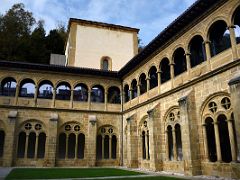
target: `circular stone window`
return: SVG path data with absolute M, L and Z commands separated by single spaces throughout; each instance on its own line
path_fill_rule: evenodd
M 214 102 L 210 102 L 208 106 L 210 111 L 213 113 L 215 113 L 217 110 L 217 104 Z
M 26 123 L 25 125 L 25 129 L 28 130 L 29 130 L 33 127 L 32 126 L 30 123 Z
M 74 128 L 75 131 L 80 131 L 80 126 L 78 125 L 77 124 Z
M 70 131 L 71 130 L 71 126 L 70 125 L 66 125 L 65 128 L 66 131 Z
M 231 107 L 231 102 L 229 98 L 228 97 L 224 97 L 221 101 L 221 105 L 227 110 Z
M 40 124 L 36 124 L 35 126 L 35 130 L 41 130 L 42 129 L 42 125 Z

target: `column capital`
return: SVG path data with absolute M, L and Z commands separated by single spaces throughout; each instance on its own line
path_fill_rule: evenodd
M 233 119 L 227 119 L 226 122 L 233 122 Z
M 174 66 L 175 64 L 176 63 L 172 62 L 168 64 L 171 66 Z
M 207 125 L 205 123 L 201 125 L 204 127 Z
M 203 44 L 210 44 L 212 42 L 210 40 L 207 40 L 203 41 Z
M 183 55 L 188 56 L 192 55 L 191 54 L 190 52 L 187 52 Z
M 226 28 L 227 30 L 231 29 L 235 29 L 237 27 L 234 25 L 230 25 Z

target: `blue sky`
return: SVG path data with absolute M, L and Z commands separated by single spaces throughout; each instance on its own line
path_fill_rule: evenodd
M 25 4 L 25 8 L 33 12 L 34 16 L 37 20 L 42 19 L 45 21 L 45 27 L 47 30 L 54 29 L 59 22 L 63 22 L 66 26 L 70 17 L 83 19 L 110 23 L 138 28 L 140 29 L 139 36 L 142 40 L 143 44 L 146 45 L 183 12 L 192 4 L 197 0 L 194 0 L 122 0 L 0 0 L 0 13 L 2 14 L 6 12 L 13 4 L 21 2 Z

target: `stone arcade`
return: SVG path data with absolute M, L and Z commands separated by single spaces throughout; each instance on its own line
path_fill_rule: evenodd
M 116 25 L 70 18 L 68 30 L 68 38 L 66 44 L 66 65 L 38 65 L 34 64 L 0 61 L 0 166 L 38 166 L 42 167 L 67 166 L 118 166 L 135 167 L 158 171 L 166 171 L 182 173 L 189 175 L 207 175 L 240 178 L 240 112 L 239 108 L 240 100 L 240 0 L 198 0 L 145 47 L 143 51 L 137 54 L 137 37 L 138 29 Z

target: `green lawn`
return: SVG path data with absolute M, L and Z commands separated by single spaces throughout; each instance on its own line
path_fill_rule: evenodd
M 143 173 L 137 172 L 119 169 L 113 168 L 17 168 L 12 170 L 6 178 L 7 180 L 12 179 L 51 179 L 72 178 L 77 178 L 96 177 L 101 177 L 122 176 L 143 175 L 145 174 Z M 144 180 L 181 180 L 180 178 L 168 177 L 164 177 L 160 176 L 156 177 L 144 177 L 138 176 L 140 177 L 124 178 L 124 180 L 139 180 L 137 179 Z M 118 179 L 113 179 L 116 180 Z
M 70 178 L 74 178 L 93 177 L 97 177 L 116 176 L 122 176 L 139 175 L 144 173 L 134 172 L 120 169 L 110 168 L 17 168 L 12 170 L 6 178 L 7 179 L 51 179 Z

